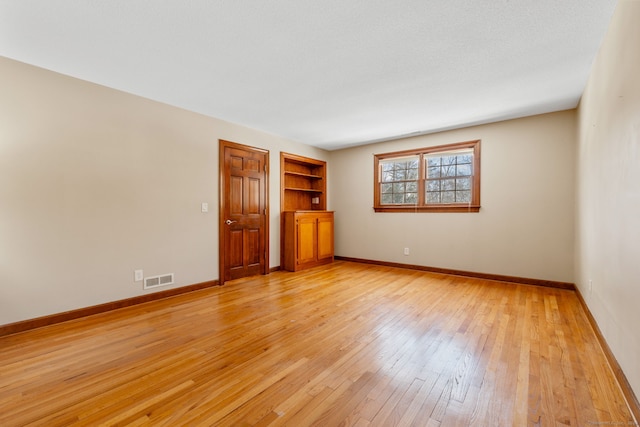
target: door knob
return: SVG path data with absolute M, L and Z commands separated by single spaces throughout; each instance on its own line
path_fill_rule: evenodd
M 229 219 L 228 218 L 225 222 L 225 224 L 230 225 L 233 223 L 237 222 L 238 221 L 233 221 Z

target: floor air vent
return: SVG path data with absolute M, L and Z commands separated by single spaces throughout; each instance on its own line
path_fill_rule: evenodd
M 170 285 L 174 283 L 174 275 L 172 272 L 171 274 L 167 274 L 156 276 L 148 277 L 144 279 L 144 289 L 148 289 L 163 286 Z

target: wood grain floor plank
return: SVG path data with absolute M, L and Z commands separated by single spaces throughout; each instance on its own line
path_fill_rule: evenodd
M 224 426 L 418 426 L 579 425 L 628 424 L 634 422 L 600 344 L 573 291 L 339 261 L 327 266 L 295 273 L 281 272 L 228 282 L 225 286 L 205 289 L 0 338 L 0 424 L 4 427 L 110 425 L 173 426 L 211 425 Z

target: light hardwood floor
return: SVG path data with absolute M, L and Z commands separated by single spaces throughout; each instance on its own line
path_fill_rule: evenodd
M 264 425 L 447 426 L 575 426 L 636 425 L 574 292 L 340 261 L 331 265 L 297 273 L 280 272 L 231 282 L 221 286 L 0 338 L 0 426 L 49 425 L 260 426 Z

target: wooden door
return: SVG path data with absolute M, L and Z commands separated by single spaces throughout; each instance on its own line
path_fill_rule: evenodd
M 333 229 L 334 229 L 333 214 L 326 214 L 318 216 L 317 231 L 318 236 L 317 238 L 318 242 L 317 247 L 317 256 L 318 260 L 322 260 L 330 258 L 333 258 L 334 254 Z
M 314 263 L 317 259 L 317 224 L 316 217 L 312 215 L 299 215 L 296 221 L 297 233 L 297 263 L 301 266 L 308 263 Z
M 220 140 L 220 285 L 229 280 L 260 274 L 267 274 L 268 270 L 268 174 L 268 151 Z

